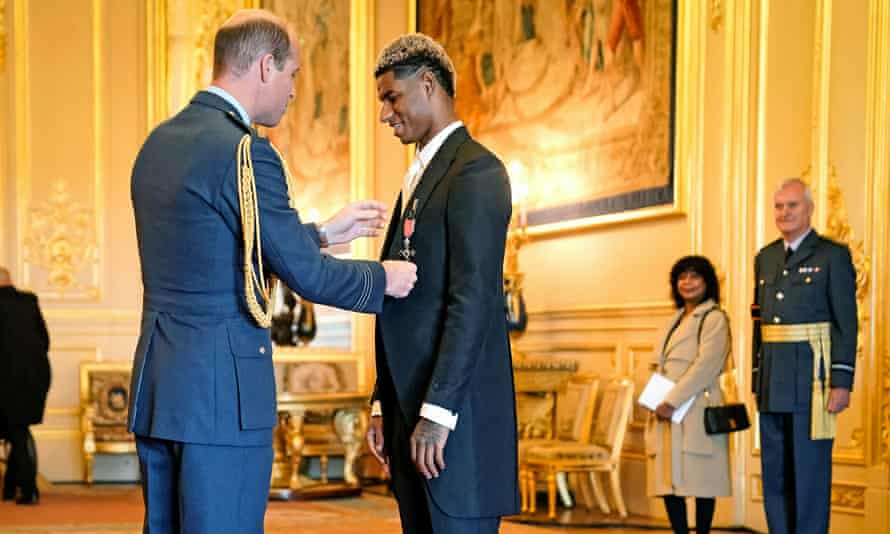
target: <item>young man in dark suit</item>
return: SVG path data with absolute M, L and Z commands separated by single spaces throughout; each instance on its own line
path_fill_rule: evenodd
M 407 173 L 383 244 L 383 259 L 407 258 L 417 264 L 419 281 L 409 298 L 398 301 L 386 299 L 376 327 L 377 382 L 368 441 L 377 458 L 389 468 L 405 534 L 496 533 L 502 516 L 518 513 L 515 400 L 511 360 L 504 306 L 502 263 L 511 209 L 510 185 L 502 162 L 470 136 L 454 112 L 455 72 L 443 48 L 425 35 L 415 34 L 401 37 L 383 49 L 376 66 L 377 91 L 381 104 L 380 118 L 403 144 L 416 144 L 416 156 Z
M 848 247 L 819 235 L 810 227 L 814 204 L 809 187 L 798 178 L 784 180 L 774 196 L 775 223 L 783 237 L 761 249 L 755 260 L 755 285 L 752 386 L 759 411 L 763 493 L 769 532 L 776 534 L 828 534 L 829 526 L 832 470 L 832 452 L 836 416 L 848 407 L 854 379 L 858 330 L 855 271 Z
M 290 177 L 273 146 L 250 125 L 275 126 L 294 96 L 294 81 L 300 66 L 297 38 L 281 19 L 259 9 L 237 12 L 215 35 L 214 78 L 210 89 L 198 93 L 184 110 L 154 129 L 140 151 L 132 172 L 132 193 L 144 288 L 142 329 L 135 353 L 129 415 L 130 430 L 135 433 L 146 508 L 144 533 L 239 534 L 262 533 L 273 457 L 272 440 L 276 417 L 275 383 L 269 327 L 269 289 L 264 280 L 266 268 L 309 301 L 361 312 L 380 312 L 384 295 L 404 297 L 414 284 L 416 268 L 407 262 L 342 261 L 320 253 L 320 246 L 347 242 L 361 235 L 375 235 L 383 222 L 380 202 L 354 202 L 322 225 L 302 225 L 294 207 Z
M 49 338 L 46 326 L 38 304 L 37 297 L 32 293 L 17 290 L 12 284 L 8 271 L 0 266 L 0 437 L 8 440 L 12 444 L 3 486 L 3 500 L 16 499 L 17 504 L 38 504 L 39 492 L 36 484 L 37 468 L 36 448 L 28 426 L 42 422 L 51 375 L 48 357 Z

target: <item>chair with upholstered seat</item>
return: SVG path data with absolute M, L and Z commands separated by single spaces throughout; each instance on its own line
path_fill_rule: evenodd
M 532 447 L 527 450 L 523 459 L 521 481 L 526 484 L 526 491 L 530 494 L 528 511 L 533 513 L 535 509 L 534 493 L 536 482 L 536 473 L 541 472 L 546 474 L 548 497 L 548 517 L 556 518 L 556 483 L 557 473 L 587 473 L 600 509 L 605 513 L 610 513 L 610 507 L 596 477 L 598 473 L 607 473 L 614 501 L 621 517 L 627 517 L 620 481 L 620 467 L 621 453 L 632 410 L 634 388 L 633 383 L 628 377 L 612 380 L 605 388 L 590 441 Z M 579 484 L 584 488 L 583 478 Z
M 534 499 L 534 490 L 530 489 L 524 478 L 526 472 L 523 468 L 524 460 L 527 452 L 533 448 L 555 446 L 574 443 L 585 443 L 589 441 L 593 425 L 593 421 L 600 380 L 597 374 L 578 374 L 572 376 L 567 387 L 566 398 L 570 397 L 576 406 L 575 413 L 568 428 L 560 432 L 556 439 L 548 439 L 538 438 L 528 439 L 520 438 L 518 444 L 520 477 L 521 511 L 528 511 L 530 505 L 529 498 Z M 557 473 L 557 486 L 563 502 L 567 506 L 571 504 L 566 477 L 564 473 Z

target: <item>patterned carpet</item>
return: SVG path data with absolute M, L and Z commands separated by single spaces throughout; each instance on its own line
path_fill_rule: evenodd
M 0 503 L 0 534 L 18 533 L 23 534 L 140 534 L 143 511 L 142 500 L 138 488 L 131 486 L 97 486 L 89 489 L 81 486 L 57 486 L 43 493 L 40 505 L 33 507 L 17 506 L 8 502 Z M 364 534 L 370 532 L 377 534 L 401 534 L 396 506 L 391 498 L 365 493 L 361 498 L 354 498 L 295 502 L 271 502 L 267 511 L 265 524 L 267 534 Z M 565 534 L 573 529 L 538 526 L 505 521 L 501 529 L 501 534 Z M 648 522 L 643 529 L 620 529 L 621 534 L 669 532 L 656 522 Z M 584 528 L 583 532 L 616 532 L 612 529 L 600 529 Z

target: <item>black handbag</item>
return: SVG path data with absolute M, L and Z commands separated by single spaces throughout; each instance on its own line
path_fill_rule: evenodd
M 718 380 L 722 395 L 725 404 L 705 407 L 704 420 L 705 430 L 708 435 L 723 434 L 744 430 L 750 427 L 750 422 L 745 405 L 738 402 L 738 390 L 734 377 L 734 362 L 732 354 L 731 330 L 726 361 L 725 370 L 721 375 Z M 702 327 L 707 314 L 716 309 L 723 313 L 728 325 L 729 321 L 722 309 L 716 308 L 706 311 L 699 324 L 698 339 L 700 344 Z M 710 398 L 709 392 L 705 391 L 706 397 Z
M 704 419 L 706 433 L 710 435 L 729 433 L 744 430 L 750 427 L 750 423 L 745 405 L 740 403 L 735 403 L 716 406 L 710 406 L 705 408 Z

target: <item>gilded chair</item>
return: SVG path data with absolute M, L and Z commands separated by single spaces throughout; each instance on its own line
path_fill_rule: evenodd
M 597 479 L 599 473 L 608 473 L 609 485 L 620 517 L 628 517 L 620 482 L 620 469 L 621 453 L 632 410 L 634 389 L 633 382 L 627 378 L 618 378 L 610 382 L 604 390 L 592 434 L 588 443 L 569 443 L 552 446 L 544 445 L 527 450 L 524 458 L 522 478 L 530 495 L 528 511 L 535 513 L 534 493 L 536 482 L 536 472 L 546 474 L 548 497 L 548 518 L 556 518 L 556 484 L 557 473 L 587 473 L 599 508 L 607 515 L 611 511 L 605 495 Z M 584 493 L 588 508 L 592 507 L 589 496 Z M 587 491 L 581 479 L 582 493 Z
M 80 367 L 80 391 L 83 468 L 83 481 L 90 486 L 93 481 L 93 466 L 95 454 L 136 454 L 135 437 L 127 431 L 127 416 L 130 390 L 131 363 L 123 361 L 111 362 L 81 362 Z
M 596 401 L 600 383 L 599 376 L 595 374 L 578 374 L 571 377 L 566 388 L 566 400 L 571 402 L 576 406 L 575 413 L 568 427 L 559 431 L 556 439 L 530 438 L 520 437 L 518 444 L 520 472 L 521 511 L 529 511 L 529 500 L 535 498 L 534 485 L 530 488 L 525 478 L 527 473 L 523 466 L 526 452 L 534 448 L 556 446 L 577 443 L 588 443 L 592 429 Z M 557 485 L 561 499 L 566 506 L 570 506 L 572 501 L 569 495 L 567 479 L 564 472 L 557 474 Z

